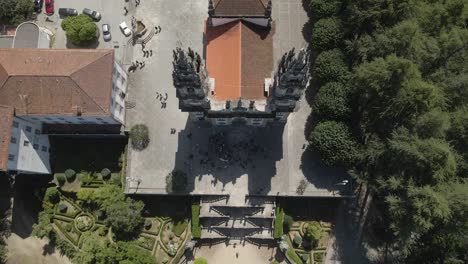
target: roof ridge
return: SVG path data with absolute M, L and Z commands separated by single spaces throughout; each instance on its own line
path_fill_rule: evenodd
M 93 60 L 90 62 L 84 65 L 80 68 L 75 71 L 74 71 L 67 75 L 70 76 L 71 76 L 77 72 L 85 68 L 99 60 L 105 56 L 111 53 L 109 49 L 107 52 L 103 52 L 102 55 L 101 55 L 94 60 Z
M 106 113 L 110 112 L 110 108 L 108 112 L 97 102 L 96 101 L 93 97 L 88 94 L 88 92 L 81 88 L 81 86 L 74 80 L 73 75 L 79 71 L 76 71 L 69 75 L 71 80 L 78 86 L 81 91 L 85 94 L 105 113 Z M 79 69 L 81 70 L 95 63 L 99 60 L 108 55 L 112 55 L 112 53 L 111 52 L 107 52 L 95 60 L 81 68 Z

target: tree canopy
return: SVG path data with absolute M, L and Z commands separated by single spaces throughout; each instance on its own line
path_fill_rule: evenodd
M 27 20 L 28 17 L 32 14 L 34 6 L 33 1 L 27 0 L 0 0 L 0 24 L 4 24 L 17 25 Z
M 87 45 L 97 40 L 97 34 L 98 30 L 96 25 L 90 17 L 84 14 L 81 14 L 77 16 L 70 16 L 64 19 L 61 24 L 62 29 L 66 32 L 67 39 L 69 39 L 74 45 L 81 46 Z
M 350 169 L 359 180 L 366 183 L 374 192 L 375 210 L 385 230 L 380 238 L 396 253 L 398 263 L 463 263 L 468 257 L 465 250 L 468 221 L 466 214 L 468 186 L 466 179 L 468 174 L 468 69 L 465 64 L 468 59 L 468 3 L 463 0 L 383 0 L 339 1 L 337 10 L 333 1 L 310 0 L 311 13 L 320 18 L 312 25 L 312 49 L 318 54 L 314 62 L 314 75 L 320 87 L 313 106 L 313 114 L 319 119 L 310 136 L 311 149 L 319 153 L 325 163 Z M 352 153 L 349 142 L 354 146 L 359 146 L 353 159 L 347 157 L 348 153 Z

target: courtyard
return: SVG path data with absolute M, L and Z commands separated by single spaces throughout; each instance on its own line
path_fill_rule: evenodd
M 186 193 L 197 194 L 229 194 L 241 203 L 247 194 L 297 196 L 297 190 L 302 180 L 305 189 L 302 195 L 309 196 L 335 196 L 338 183 L 347 176 L 343 171 L 322 166 L 318 158 L 304 151 L 308 143 L 304 134 L 307 118 L 312 110 L 304 98 L 300 100 L 298 110 L 290 116 L 285 126 L 277 125 L 264 128 L 240 127 L 214 127 L 189 121 L 187 113 L 180 112 L 172 79 L 172 52 L 176 47 L 191 48 L 205 58 L 204 43 L 207 39 L 204 35 L 204 23 L 207 18 L 207 5 L 205 1 L 189 1 L 176 0 L 170 2 L 159 0 L 155 1 L 142 1 L 135 11 L 135 17 L 148 24 L 160 26 L 162 30 L 144 48 L 152 51 L 153 56 L 147 58 L 143 56 L 140 45 L 134 46 L 133 57 L 135 61 L 143 61 L 146 65 L 130 75 L 128 100 L 131 106 L 127 111 L 127 131 L 135 124 L 145 124 L 149 129 L 149 146 L 141 151 L 129 150 L 126 193 L 149 194 L 166 194 L 165 177 L 174 169 L 185 171 L 189 177 Z M 273 37 L 274 67 L 283 54 L 293 48 L 299 49 L 308 47 L 301 30 L 308 19 L 301 0 L 289 0 L 287 1 L 273 1 L 273 19 L 276 29 Z M 234 152 L 233 162 L 226 162 L 219 159 L 213 151 L 210 141 L 222 134 L 230 150 Z M 167 97 L 165 108 L 157 94 Z

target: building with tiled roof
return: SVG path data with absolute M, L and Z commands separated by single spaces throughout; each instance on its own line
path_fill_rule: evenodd
M 263 126 L 273 121 L 286 122 L 289 113 L 293 112 L 296 105 L 309 81 L 308 61 L 309 55 L 304 49 L 297 54 L 294 50 L 285 54 L 277 67 L 273 64 L 273 36 L 275 32 L 275 23 L 271 21 L 271 0 L 209 0 L 208 17 L 205 29 L 206 40 L 205 49 L 205 61 L 197 54 L 190 50 L 186 53 L 180 49 L 174 50 L 174 71 L 173 76 L 179 102 L 179 107 L 182 111 L 189 112 L 191 117 L 196 120 L 207 120 L 217 125 L 227 125 L 239 122 L 256 126 Z
M 68 50 L 54 49 L 26 49 L 12 48 L 10 49 L 0 49 L 0 117 L 5 125 L 0 128 L 1 145 L 0 154 L 0 170 L 13 171 L 25 173 L 50 173 L 50 169 L 48 153 L 49 145 L 47 131 L 47 127 L 56 126 L 73 127 L 74 131 L 81 126 L 93 126 L 100 127 L 120 125 L 124 122 L 124 99 L 126 91 L 126 73 L 114 60 L 114 51 L 110 49 L 90 50 L 72 49 Z M 11 113 L 12 118 L 8 119 Z

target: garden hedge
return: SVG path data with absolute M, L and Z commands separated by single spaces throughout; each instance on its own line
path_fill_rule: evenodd
M 289 248 L 291 249 L 288 249 L 286 254 L 287 254 L 288 259 L 294 263 L 295 264 L 303 264 L 303 262 L 302 260 L 293 249 Z
M 277 239 L 281 238 L 283 234 L 283 227 L 284 213 L 283 209 L 279 206 L 277 206 L 275 210 L 276 212 L 276 216 L 274 226 L 274 238 Z
M 192 219 L 191 223 L 192 227 L 192 236 L 195 238 L 200 238 L 201 236 L 201 228 L 199 220 L 200 210 L 200 205 L 198 204 L 193 204 L 191 209 L 192 213 Z

